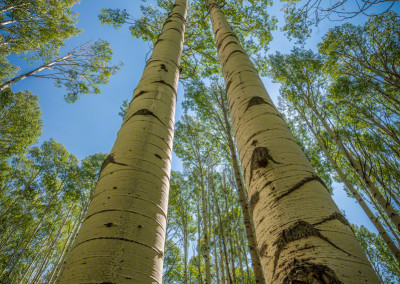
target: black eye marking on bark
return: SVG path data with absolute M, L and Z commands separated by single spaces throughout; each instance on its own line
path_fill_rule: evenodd
M 160 155 L 156 154 L 155 155 L 157 158 L 162 160 L 162 157 Z
M 258 141 L 257 140 L 253 140 L 252 144 L 250 145 L 254 147 L 258 144 Z
M 243 51 L 239 50 L 235 50 L 231 52 L 227 57 L 225 61 L 225 63 L 228 62 L 231 56 L 236 53 L 240 53 L 244 55 L 246 55 Z
M 264 243 L 258 250 L 259 255 L 268 255 L 266 254 L 268 250 L 268 245 Z
M 259 197 L 259 193 L 258 191 L 252 195 L 249 202 L 251 214 L 253 214 L 254 208 L 254 207 L 258 202 L 260 198 Z
M 222 28 L 217 28 L 214 33 L 215 36 L 221 29 Z
M 316 237 L 321 239 L 328 243 L 333 247 L 341 251 L 349 256 L 353 256 L 351 254 L 343 250 L 333 243 L 326 237 L 320 233 L 318 229 L 317 229 L 311 224 L 305 221 L 300 220 L 295 223 L 288 228 L 283 230 L 280 235 L 274 243 L 273 245 L 276 246 L 276 251 L 274 257 L 274 264 L 273 275 L 275 275 L 277 264 L 281 253 L 285 246 L 290 243 L 296 241 L 310 237 Z
M 174 87 L 171 85 L 167 83 L 163 80 L 158 80 L 160 81 L 153 81 L 153 83 L 160 83 L 166 85 L 170 88 L 171 88 L 171 89 L 174 93 L 176 96 L 176 91 Z
M 312 263 L 305 261 L 298 260 L 294 259 L 295 260 L 288 265 L 291 269 L 287 276 L 283 280 L 282 284 L 303 284 L 312 282 L 313 283 L 338 284 L 344 284 L 338 278 L 332 269 L 324 265 Z
M 324 182 L 318 175 L 314 174 L 314 175 L 307 177 L 303 179 L 297 183 L 292 187 L 285 193 L 279 196 L 275 199 L 275 203 L 276 202 L 285 197 L 289 195 L 293 192 L 300 188 L 306 184 L 313 181 L 317 181 L 322 184 L 325 188 L 327 188 L 326 184 Z
M 160 42 L 164 40 L 160 38 L 158 38 L 155 43 L 154 46 L 155 46 Z M 147 67 L 147 64 L 146 65 Z
M 169 28 L 164 30 L 163 33 L 169 30 L 174 30 L 181 34 L 183 32 L 177 28 L 172 27 L 174 28 Z
M 220 49 L 226 38 L 227 39 L 229 37 L 235 37 L 233 38 L 237 39 L 237 36 L 232 32 L 226 32 L 224 36 L 222 37 L 224 38 L 219 39 L 218 42 L 219 42 L 217 46 L 218 49 Z M 238 45 L 238 42 L 236 41 L 237 42 L 233 41 L 229 41 L 235 43 Z
M 137 115 L 152 116 L 158 120 L 158 121 L 162 123 L 162 125 L 166 127 L 166 125 L 152 112 L 146 109 L 141 109 L 136 112 L 123 122 L 124 125 L 128 120 Z
M 216 3 L 210 3 L 212 4 L 208 4 L 207 7 L 208 12 L 211 13 L 211 10 L 215 8 L 218 9 L 220 9 L 219 5 Z
M 232 83 L 232 80 L 229 80 L 226 85 L 226 91 L 228 91 Z
M 101 171 L 103 171 L 106 167 L 107 165 L 111 163 L 124 166 L 129 166 L 129 165 L 122 163 L 116 162 L 114 157 L 115 155 L 114 153 L 110 153 L 106 158 L 103 163 L 101 167 Z
M 250 108 L 253 106 L 263 104 L 271 105 L 270 103 L 266 102 L 263 98 L 256 96 L 254 97 L 253 97 L 249 100 L 248 105 L 245 111 L 245 112 Z
M 232 41 L 234 40 L 230 41 L 226 44 L 225 45 L 222 50 L 223 53 L 227 47 L 228 46 L 232 44 L 238 44 L 237 41 Z
M 258 169 L 261 168 L 265 168 L 268 166 L 269 162 L 270 161 L 276 164 L 280 164 L 279 162 L 275 161 L 271 155 L 270 156 L 269 151 L 267 148 L 263 147 L 258 147 L 254 149 L 251 160 L 250 171 L 250 183 L 252 182 L 253 176 L 253 172 Z
M 107 223 L 103 225 L 107 227 L 111 227 L 115 224 L 111 223 Z
M 167 69 L 165 64 L 161 64 L 161 70 L 166 71 L 164 72 L 168 72 L 168 69 Z
M 164 256 L 164 252 L 159 250 L 156 248 L 148 245 L 144 243 L 139 242 L 135 240 L 125 238 L 117 237 L 97 237 L 89 239 L 88 239 L 76 244 L 74 248 L 75 249 L 79 246 L 85 243 L 90 242 L 96 240 L 110 240 L 123 241 L 137 244 L 148 248 L 156 252 L 158 257 L 161 258 Z M 114 284 L 116 283 L 111 283 Z
M 173 22 L 175 22 L 171 19 L 167 19 L 164 23 L 163 27 L 167 24 Z M 171 17 L 171 14 L 168 16 Z
M 350 227 L 351 228 L 350 224 L 344 216 L 339 212 L 335 212 L 333 213 L 327 217 L 323 219 L 319 222 L 313 224 L 313 226 L 321 225 L 322 224 L 329 221 L 333 220 L 337 220 L 341 222 L 343 224 Z
M 130 103 L 130 104 L 136 99 L 142 95 L 146 93 L 148 93 L 148 91 L 142 91 L 144 90 L 141 91 L 135 95 L 133 97 Z

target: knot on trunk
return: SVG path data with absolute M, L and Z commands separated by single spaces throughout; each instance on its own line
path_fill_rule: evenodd
M 293 266 L 288 274 L 283 281 L 283 284 L 343 284 L 337 277 L 332 269 L 324 265 L 310 263 L 304 262 L 298 263 L 295 259 L 292 264 Z

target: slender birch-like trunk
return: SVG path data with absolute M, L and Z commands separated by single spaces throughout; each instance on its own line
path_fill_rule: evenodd
M 215 202 L 217 214 L 218 221 L 219 235 L 221 236 L 222 240 L 223 249 L 225 262 L 226 271 L 228 280 L 229 280 L 229 283 L 233 283 L 233 282 L 230 271 L 229 264 L 229 260 L 227 250 L 227 246 L 226 241 L 224 228 L 222 222 L 221 214 L 217 198 L 215 198 Z
M 211 263 L 212 259 L 211 254 L 212 254 L 211 249 L 211 239 L 214 231 L 211 223 L 211 207 L 210 203 L 211 201 L 210 194 L 211 196 L 211 191 L 208 186 L 207 195 L 207 211 L 208 229 L 208 235 L 209 251 L 210 269 L 210 283 L 212 283 L 212 267 Z M 209 183 L 209 174 L 207 178 L 208 180 L 208 185 Z
M 239 164 L 236 154 L 236 149 L 233 138 L 231 132 L 231 126 L 228 117 L 228 112 L 227 107 L 225 103 L 226 99 L 222 97 L 222 92 L 221 95 L 221 106 L 223 113 L 223 117 L 225 125 L 226 133 L 228 139 L 229 149 L 231 154 L 232 162 L 232 166 L 234 171 L 236 183 L 239 195 L 240 204 L 241 206 L 248 244 L 255 278 L 255 282 L 261 284 L 265 283 L 262 271 L 260 259 L 257 253 L 257 243 L 256 239 L 254 226 L 251 219 L 250 214 L 248 203 L 248 198 L 246 194 L 245 189 L 243 182 Z
M 184 37 L 187 8 L 187 0 L 177 0 L 164 25 L 161 33 L 154 47 L 152 55 L 147 63 L 141 79 L 135 91 L 115 143 L 110 153 L 104 161 L 96 188 L 79 232 L 67 257 L 65 266 L 58 280 L 59 283 L 150 283 L 162 283 L 162 279 L 170 173 L 174 124 L 174 118 L 180 63 Z
M 231 233 L 226 235 L 229 243 L 230 250 L 229 248 L 231 258 L 232 276 L 232 283 L 235 284 L 236 284 L 236 272 L 235 261 L 234 246 L 232 240 L 232 235 Z M 225 176 L 223 176 L 223 183 L 222 190 L 224 195 L 225 203 L 225 209 L 226 217 L 229 223 L 227 224 L 231 224 L 232 220 L 231 221 L 232 211 L 230 215 L 229 212 L 228 202 L 229 203 L 226 190 Z
M 217 226 L 218 232 L 218 239 L 219 251 L 221 270 L 221 279 L 223 284 L 225 284 L 226 283 L 225 270 L 224 260 L 223 255 L 224 255 L 222 246 L 221 241 L 221 231 L 218 222 L 218 217 L 216 221 L 215 222 L 216 215 L 214 207 L 217 205 L 215 203 L 214 206 L 211 206 L 212 212 L 213 213 L 212 215 L 213 223 L 216 224 L 212 227 Z M 214 199 L 216 198 L 214 195 Z
M 244 243 L 243 235 L 241 234 L 239 234 L 239 239 L 240 245 L 243 251 L 243 254 L 246 266 L 247 279 L 246 283 L 251 283 L 251 278 L 249 266 L 248 259 L 247 260 L 246 246 Z
M 197 218 L 198 236 L 198 281 L 200 284 L 202 283 L 201 266 L 201 241 L 200 243 L 201 237 L 201 233 L 200 222 L 201 224 L 200 215 L 200 208 L 198 203 L 197 205 Z
M 214 216 L 212 213 L 213 210 L 212 209 L 213 207 L 211 203 L 210 204 L 210 215 L 211 227 L 210 225 L 211 230 L 215 233 L 212 234 L 214 246 L 213 244 L 214 259 L 215 267 L 216 272 L 217 284 L 220 284 L 220 280 L 219 271 L 220 268 L 218 262 L 217 244 L 217 240 L 215 232 L 215 221 Z M 211 202 L 211 197 L 209 201 L 210 202 Z M 222 253 L 221 251 L 220 253 Z M 211 236 L 210 237 L 211 239 Z
M 239 242 L 238 235 L 240 232 L 240 226 L 236 220 L 234 212 L 233 202 L 234 202 L 233 196 L 231 194 L 231 200 L 230 204 L 232 215 L 232 221 L 234 225 L 235 228 L 237 228 L 235 232 L 231 232 L 234 236 L 235 247 L 237 252 L 239 263 L 240 275 L 241 283 L 244 283 L 244 272 L 242 259 L 240 243 Z
M 225 80 L 231 117 L 241 163 L 244 168 L 245 178 L 249 192 L 250 203 L 258 241 L 258 248 L 265 279 L 267 283 L 352 283 L 378 283 L 378 279 L 356 239 L 349 224 L 334 203 L 323 181 L 318 177 L 291 133 L 284 120 L 271 101 L 255 68 L 230 27 L 216 0 L 206 0 L 206 5 L 212 21 L 216 42 Z
M 185 269 L 184 274 L 184 284 L 187 284 L 188 282 L 188 272 L 187 274 L 188 266 L 188 235 L 187 226 L 185 222 L 184 235 L 184 269 Z
M 205 186 L 203 168 L 200 159 L 198 159 L 199 165 L 201 189 L 202 203 L 202 214 L 203 224 L 204 246 L 204 252 L 205 268 L 206 274 L 205 283 L 207 284 L 211 284 L 211 279 L 210 258 L 210 243 L 208 225 L 207 203 L 206 196 L 206 190 Z

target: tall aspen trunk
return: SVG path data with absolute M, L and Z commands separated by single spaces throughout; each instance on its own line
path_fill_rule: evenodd
M 226 282 L 226 278 L 225 273 L 226 271 L 224 259 L 223 250 L 221 242 L 220 237 L 219 238 L 218 244 L 219 242 L 220 257 L 221 263 L 220 261 L 221 266 L 222 282 L 223 283 L 225 284 Z
M 215 214 L 211 214 L 213 213 L 211 212 L 213 207 L 211 203 L 210 202 L 210 213 L 211 227 L 210 225 L 211 230 L 215 233 L 212 234 L 213 240 L 214 245 L 213 246 L 214 257 L 215 267 L 216 272 L 217 284 L 221 284 L 220 283 L 219 269 L 220 267 L 218 263 L 217 242 L 217 240 L 215 232 Z M 222 253 L 222 251 L 219 252 Z M 211 198 L 210 201 L 211 202 Z
M 206 0 L 206 5 L 212 21 L 216 42 L 225 80 L 231 117 L 241 163 L 243 167 L 250 199 L 250 204 L 258 241 L 258 248 L 265 279 L 267 283 L 346 283 L 377 283 L 378 279 L 370 265 L 348 223 L 334 203 L 323 181 L 318 177 L 291 133 L 284 120 L 271 101 L 255 68 L 230 27 L 216 0 Z
M 233 138 L 231 132 L 231 127 L 230 123 L 228 119 L 228 111 L 226 108 L 225 102 L 221 106 L 223 113 L 223 117 L 225 125 L 226 133 L 227 137 L 232 160 L 232 166 L 234 171 L 237 188 L 238 190 L 240 203 L 243 215 L 243 219 L 245 227 L 248 243 L 255 279 L 255 283 L 263 284 L 265 282 L 262 271 L 260 259 L 257 253 L 257 243 L 255 233 L 254 225 L 251 219 L 250 214 L 248 203 L 248 199 L 243 182 L 242 175 L 240 169 L 238 160 L 236 154 L 236 149 Z M 227 101 L 223 98 L 221 98 L 222 103 L 223 102 Z
M 251 277 L 250 272 L 249 265 L 247 257 L 247 255 L 245 247 L 246 247 L 244 243 L 243 236 L 242 234 L 239 234 L 239 237 L 240 245 L 243 251 L 243 254 L 246 266 L 247 279 L 246 283 L 251 283 Z
M 356 200 L 380 234 L 399 263 L 400 263 L 400 251 L 389 236 L 379 220 L 369 208 L 365 202 L 363 198 L 356 190 L 341 169 L 329 152 L 325 145 L 304 114 L 299 111 L 302 117 L 317 140 L 317 142 L 320 147 L 339 176 L 342 181 L 350 191 L 353 195 Z
M 232 234 L 228 234 L 228 238 L 230 249 L 231 260 L 232 272 L 232 283 L 235 284 L 236 284 L 236 272 L 235 259 L 234 246 L 232 240 Z
M 155 44 L 152 55 L 147 63 L 141 79 L 135 91 L 113 148 L 103 163 L 97 185 L 77 237 L 66 259 L 66 263 L 58 282 L 67 284 L 88 282 L 95 283 L 162 283 L 162 279 L 168 200 L 175 108 L 181 55 L 183 46 L 187 8 L 187 0 L 176 0 L 172 10 L 167 19 L 158 40 Z
M 207 203 L 206 197 L 206 193 L 203 170 L 200 160 L 199 161 L 199 165 L 200 175 L 202 203 L 202 214 L 203 224 L 204 246 L 204 252 L 205 268 L 206 274 L 205 283 L 207 284 L 211 284 L 210 258 L 210 243 L 208 225 Z
M 214 206 L 211 206 L 212 210 L 213 221 L 215 225 L 216 227 L 217 225 L 218 235 L 219 254 L 220 256 L 221 274 L 221 279 L 223 284 L 225 284 L 226 283 L 225 270 L 224 260 L 223 255 L 224 255 L 222 246 L 221 241 L 221 231 L 218 222 L 218 217 L 216 222 L 215 220 L 216 216 L 215 209 L 214 209 L 216 205 L 214 203 Z M 216 198 L 215 195 L 214 198 Z
M 219 233 L 220 237 L 221 235 L 223 248 L 224 254 L 225 264 L 227 276 L 229 283 L 233 283 L 229 267 L 229 260 L 227 251 L 227 247 L 224 229 L 222 222 L 221 214 L 217 198 L 215 198 L 215 202 L 218 220 Z
M 188 282 L 188 272 L 187 274 L 188 266 L 188 238 L 187 225 L 185 222 L 184 235 L 184 270 L 185 268 L 184 275 L 184 284 L 187 284 Z
M 198 283 L 202 284 L 201 266 L 201 229 L 200 222 L 201 224 L 200 215 L 200 211 L 199 204 L 197 204 L 197 218 L 198 236 L 198 275 Z
M 208 187 L 207 194 L 207 211 L 208 229 L 208 241 L 209 245 L 208 252 L 209 250 L 210 269 L 210 284 L 212 280 L 212 272 L 211 274 L 212 267 L 211 263 L 212 259 L 211 254 L 212 254 L 211 249 L 211 240 L 213 233 L 213 229 L 211 221 L 211 204 L 210 206 L 211 198 L 210 199 L 211 189 L 210 191 Z M 209 174 L 208 176 L 208 185 L 209 183 Z
M 235 261 L 234 246 L 232 240 L 232 234 L 227 234 L 228 242 L 229 242 L 231 259 L 232 273 L 232 283 L 235 284 L 236 284 L 236 272 Z M 230 215 L 229 213 L 228 200 L 226 189 L 225 176 L 223 176 L 223 184 L 222 188 L 224 196 L 225 202 L 225 211 L 227 219 L 231 225 L 231 221 L 232 211 Z
M 239 261 L 240 277 L 240 283 L 244 283 L 244 278 L 245 280 L 244 273 L 243 264 L 241 252 L 240 245 L 237 234 L 237 232 L 233 232 L 234 238 L 235 238 L 234 240 L 236 245 L 235 246 L 236 248 Z M 236 227 L 239 228 L 239 226 Z
M 239 282 L 244 283 L 244 273 L 243 264 L 242 260 L 241 249 L 238 237 L 238 233 L 240 233 L 240 225 L 236 221 L 233 204 L 234 200 L 232 196 L 231 195 L 231 199 L 232 201 L 230 202 L 232 215 L 232 221 L 234 225 L 235 228 L 238 228 L 232 233 L 234 236 L 234 241 L 236 245 L 235 245 L 239 261 L 240 277 L 241 281 Z

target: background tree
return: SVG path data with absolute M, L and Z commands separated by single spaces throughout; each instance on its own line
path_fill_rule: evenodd
M 34 1 L 24 0 L 2 0 L 0 3 L 0 69 L 0 79 L 4 80 L 12 75 L 18 68 L 12 67 L 6 58 L 10 54 L 17 54 L 22 53 L 26 54 L 33 59 L 38 58 L 45 58 L 49 59 L 57 55 L 61 46 L 63 46 L 65 40 L 82 32 L 76 28 L 77 16 L 71 9 L 79 1 L 71 0 L 63 0 L 59 1 L 43 0 Z
M 307 38 L 311 36 L 313 27 L 318 27 L 319 23 L 325 20 L 334 22 L 341 21 L 346 21 L 359 16 L 365 16 L 382 15 L 389 11 L 397 11 L 400 5 L 398 0 L 364 0 L 350 1 L 346 0 L 342 1 L 338 1 L 326 2 L 318 0 L 285 0 L 283 6 L 283 10 L 285 14 L 285 24 L 282 30 L 286 32 L 289 37 L 297 38 L 299 42 L 304 43 Z
M 185 36 L 185 40 L 182 57 L 181 75 L 181 79 L 199 78 L 202 76 L 207 76 L 220 73 L 220 68 L 217 56 L 217 51 L 212 39 L 213 33 L 210 22 L 207 16 L 207 12 L 204 1 L 198 0 L 189 2 L 187 27 Z M 228 20 L 232 25 L 239 39 L 241 40 L 257 66 L 262 67 L 265 62 L 265 57 L 261 51 L 268 51 L 268 44 L 272 39 L 272 31 L 276 29 L 276 18 L 268 14 L 268 7 L 273 4 L 271 0 L 253 1 L 244 0 L 242 1 L 224 1 L 223 9 L 226 15 Z M 152 46 L 156 41 L 165 19 L 174 1 L 169 0 L 167 1 L 156 1 L 155 5 L 141 5 L 142 16 L 138 19 L 133 18 L 126 10 L 116 9 L 103 9 L 99 17 L 102 24 L 109 24 L 118 29 L 125 25 L 129 25 L 129 29 L 134 37 L 142 39 L 147 42 Z
M 86 211 L 91 193 L 97 179 L 100 167 L 106 154 L 99 154 L 93 155 L 83 160 L 80 165 L 75 157 L 67 152 L 65 148 L 53 140 L 43 143 L 41 147 L 31 147 L 27 154 L 14 156 L 10 163 L 11 167 L 0 193 L 0 226 L 3 233 L 0 240 L 1 259 L 0 272 L 2 281 L 14 283 L 33 283 L 54 281 L 61 267 L 63 256 L 74 238 L 80 225 L 83 215 Z
M 15 93 L 8 89 L 0 93 L 0 159 L 4 162 L 5 159 L 15 155 L 21 154 L 25 152 L 27 147 L 35 143 L 41 132 L 42 123 L 40 118 L 41 116 L 41 112 L 38 103 L 38 97 L 27 91 Z

